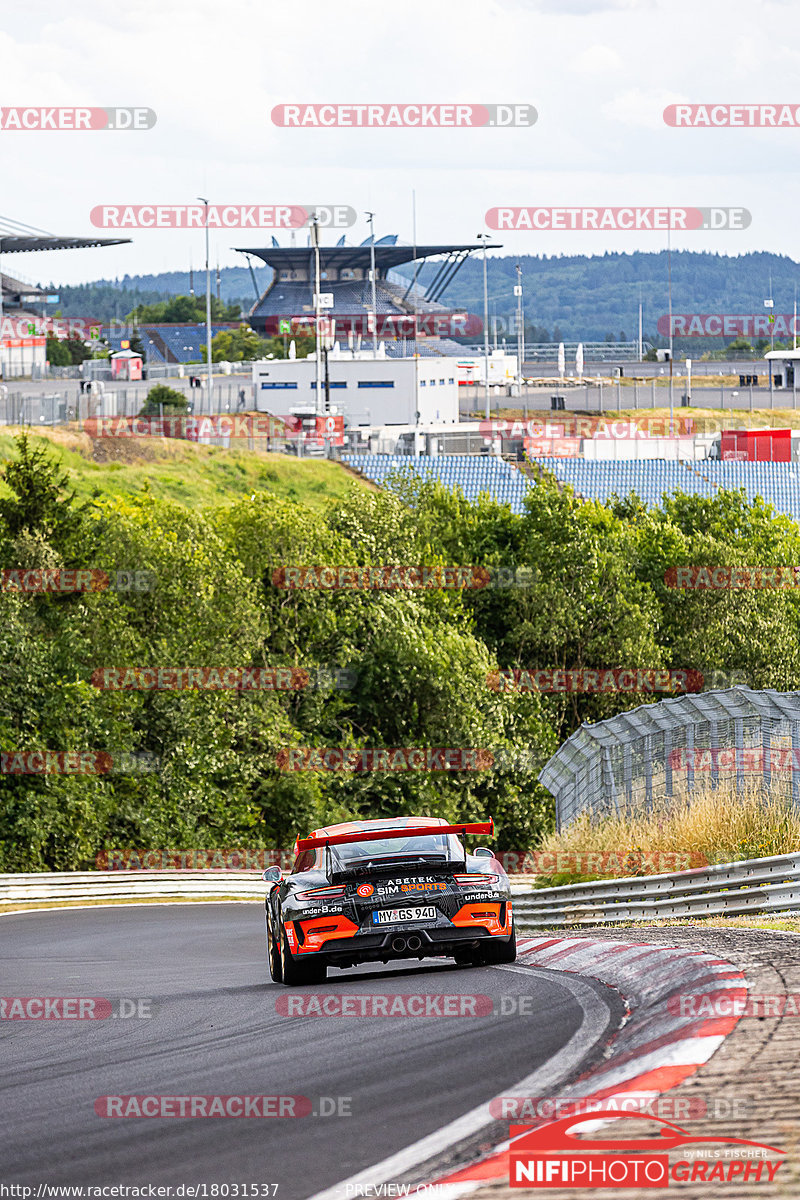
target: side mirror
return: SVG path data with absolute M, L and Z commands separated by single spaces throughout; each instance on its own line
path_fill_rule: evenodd
M 274 865 L 266 869 L 262 874 L 262 879 L 264 882 L 278 884 L 282 882 L 282 872 L 280 866 Z
M 478 847 L 473 851 L 473 855 L 477 857 L 485 857 L 494 858 L 494 852 L 492 849 L 485 847 Z

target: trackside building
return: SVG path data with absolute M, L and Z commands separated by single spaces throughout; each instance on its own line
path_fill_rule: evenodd
M 345 427 L 458 423 L 458 386 L 455 360 L 446 358 L 390 358 L 368 352 L 342 352 L 328 356 L 330 408 L 345 415 Z M 258 361 L 253 364 L 253 381 L 257 411 L 283 416 L 296 411 L 324 410 L 324 391 L 317 406 L 315 358 Z

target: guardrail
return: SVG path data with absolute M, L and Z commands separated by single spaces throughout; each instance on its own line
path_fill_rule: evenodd
M 163 870 L 145 871 L 106 871 L 6 874 L 0 875 L 0 905 L 22 901 L 87 901 L 107 899 L 200 898 L 210 896 L 223 896 L 233 898 L 263 898 L 267 890 L 259 871 L 247 870 Z
M 762 913 L 782 913 L 800 910 L 800 853 L 723 864 L 669 874 L 615 879 L 525 891 L 514 899 L 515 920 L 521 930 L 584 924 L 598 925 L 626 921 L 645 922 L 661 918 Z
M 519 931 L 585 924 L 597 925 L 628 921 L 645 923 L 660 918 L 800 911 L 800 852 L 793 854 L 736 862 L 670 874 L 624 878 L 538 889 L 530 887 L 530 877 L 511 877 L 516 923 Z M 0 905 L 28 901 L 92 901 L 108 899 L 199 899 L 222 896 L 232 899 L 261 899 L 267 890 L 258 870 L 102 871 L 15 874 L 0 875 Z

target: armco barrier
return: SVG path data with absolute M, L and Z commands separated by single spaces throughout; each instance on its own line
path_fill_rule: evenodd
M 540 889 L 531 888 L 528 877 L 512 877 L 513 903 L 517 927 L 521 931 L 582 924 L 610 924 L 623 921 L 643 922 L 659 918 L 800 911 L 800 852 L 793 854 L 743 861 L 664 875 L 622 878 Z M 257 870 L 156 870 L 152 871 L 105 871 L 11 874 L 0 875 L 0 905 L 9 903 L 78 900 L 227 897 L 234 899 L 263 898 L 266 888 Z
M 646 922 L 654 919 L 711 915 L 736 915 L 765 912 L 776 913 L 800 910 L 800 853 L 723 864 L 671 874 L 615 879 L 527 891 L 515 897 L 514 908 L 517 926 L 521 930 L 584 924 L 611 924 L 622 921 Z
M 148 870 L 144 871 L 101 871 L 13 874 L 0 874 L 0 904 L 28 901 L 89 901 L 107 899 L 186 898 L 201 898 L 205 896 L 224 896 L 232 898 L 264 898 L 266 888 L 259 871 L 247 870 Z

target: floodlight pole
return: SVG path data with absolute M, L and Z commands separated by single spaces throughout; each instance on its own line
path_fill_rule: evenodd
M 373 353 L 375 358 L 377 358 L 377 311 L 375 253 L 374 226 L 374 213 L 368 211 L 366 215 L 368 219 L 370 230 L 370 263 L 372 311 L 373 329 Z
M 522 393 L 523 378 L 524 334 L 523 291 L 521 266 L 518 261 L 516 265 L 517 285 L 516 289 L 517 297 L 517 354 L 518 358 L 517 381 L 520 397 Z
M 668 212 L 667 244 L 668 260 L 668 301 L 669 323 L 669 395 L 670 417 L 670 437 L 673 437 L 673 406 L 674 402 L 673 391 L 673 367 L 674 349 L 672 307 L 671 247 L 671 208 Z
M 315 375 L 316 379 L 315 412 L 319 415 L 322 411 L 322 370 L 320 324 L 321 313 L 320 302 L 321 273 L 320 266 L 318 217 L 315 212 L 312 217 L 311 230 L 312 244 L 314 249 L 315 261 L 314 309 L 315 315 Z
M 206 323 L 207 345 L 207 394 L 209 415 L 212 411 L 212 391 L 213 387 L 212 374 L 212 357 L 211 308 L 210 270 L 209 257 L 209 236 L 208 213 L 208 199 L 197 197 L 205 205 L 205 258 L 206 280 Z
M 485 420 L 490 421 L 489 359 L 488 305 L 488 284 L 486 242 L 490 235 L 483 232 L 475 236 L 482 240 L 483 248 L 483 281 L 484 303 L 484 336 L 485 378 Z
M 2 350 L 3 340 L 2 331 L 4 318 L 3 307 L 2 263 L 0 258 L 0 379 L 4 379 L 5 375 L 5 370 Z M 3 239 L 0 235 L 0 256 L 2 253 Z

